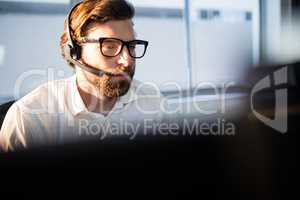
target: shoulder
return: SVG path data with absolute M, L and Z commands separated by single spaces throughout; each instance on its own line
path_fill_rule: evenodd
M 26 111 L 28 108 L 30 111 L 35 110 L 42 110 L 46 109 L 49 105 L 49 103 L 54 103 L 58 101 L 59 100 L 57 99 L 62 97 L 62 93 L 66 90 L 70 81 L 70 78 L 67 78 L 63 79 L 51 81 L 50 81 L 39 86 L 35 89 L 27 94 L 17 101 L 15 102 L 15 106 L 19 108 L 22 111 Z

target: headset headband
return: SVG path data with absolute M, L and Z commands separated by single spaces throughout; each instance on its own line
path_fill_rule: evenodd
M 70 11 L 67 17 L 67 25 L 66 29 L 68 41 L 68 46 L 69 44 L 71 48 L 74 48 L 75 46 L 75 42 L 72 37 L 71 32 L 72 31 L 71 26 L 71 16 L 72 12 L 83 2 L 80 2 L 76 4 Z
M 84 70 L 101 77 L 102 76 L 105 74 L 111 76 L 113 76 L 113 74 L 109 72 L 107 72 L 103 70 L 97 69 L 93 67 L 86 64 L 84 64 L 78 61 L 80 52 L 79 53 L 79 49 L 72 37 L 71 32 L 71 22 L 70 24 L 71 19 L 71 15 L 74 10 L 83 2 L 79 2 L 71 9 L 67 17 L 67 28 L 66 26 L 67 38 L 68 40 L 64 48 L 65 56 L 66 59 L 71 63 L 83 69 Z

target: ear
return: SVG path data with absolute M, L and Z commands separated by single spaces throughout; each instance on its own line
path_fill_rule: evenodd
M 72 46 L 71 45 L 67 43 L 67 45 L 66 43 L 63 49 L 65 58 L 68 60 L 72 58 L 72 51 L 71 53 L 72 49 Z

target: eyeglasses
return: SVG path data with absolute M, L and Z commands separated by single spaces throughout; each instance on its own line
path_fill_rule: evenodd
M 127 41 L 127 42 L 117 38 L 104 38 L 102 37 L 98 39 L 91 39 L 83 37 L 81 40 L 81 43 L 99 43 L 100 45 L 100 50 L 103 56 L 110 57 L 114 57 L 119 55 L 122 51 L 125 45 L 127 47 L 129 54 L 132 58 L 142 58 L 145 54 L 148 45 L 148 41 L 141 40 L 137 40 Z

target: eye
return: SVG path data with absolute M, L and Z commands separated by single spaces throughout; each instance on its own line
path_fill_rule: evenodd
M 102 46 L 105 48 L 110 49 L 114 49 L 119 48 L 122 44 L 120 41 L 112 39 L 107 39 L 103 41 Z
M 103 47 L 104 47 L 108 49 L 113 49 L 118 48 L 119 45 L 117 43 L 113 42 L 105 42 L 104 44 L 103 42 Z
M 108 49 L 114 49 L 116 47 L 112 45 L 106 45 L 105 47 Z
M 135 44 L 131 44 L 133 45 L 129 45 L 129 47 L 132 51 L 133 50 L 137 47 L 136 46 Z

